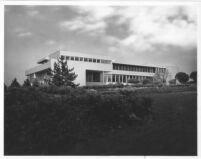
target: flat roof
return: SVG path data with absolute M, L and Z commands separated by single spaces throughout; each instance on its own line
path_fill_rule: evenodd
M 61 50 L 60 53 L 60 55 L 77 56 L 80 57 L 95 58 L 99 59 L 110 60 L 115 61 L 114 58 L 107 56 L 92 54 L 83 53 L 77 52 L 67 51 Z
M 165 66 L 161 66 L 152 64 L 141 64 L 134 62 L 136 63 L 127 62 L 118 60 L 114 60 L 116 61 L 112 63 L 117 64 L 128 65 L 139 66 L 152 67 L 163 68 L 167 68 Z
M 45 57 L 43 58 L 38 60 L 37 63 L 40 64 L 48 61 L 49 59 L 49 57 Z

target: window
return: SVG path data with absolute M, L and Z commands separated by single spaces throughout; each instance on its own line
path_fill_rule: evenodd
M 75 61 L 79 61 L 79 57 L 75 57 Z
M 96 59 L 93 59 L 93 62 L 96 63 Z
M 84 58 L 84 61 L 87 62 L 88 62 L 88 58 Z
M 72 58 L 70 59 L 74 61 L 74 57 L 70 57 Z
M 118 75 L 116 75 L 116 82 L 120 82 L 119 78 L 121 77 Z
M 92 62 L 92 58 L 89 58 L 89 62 Z
M 111 77 L 112 76 L 108 75 L 108 82 L 111 82 Z
M 80 61 L 83 61 L 83 57 L 80 57 Z
M 97 59 L 97 63 L 100 63 L 100 59 Z
M 101 63 L 106 63 L 104 62 L 106 61 L 101 59 Z
M 66 56 L 66 60 L 69 60 L 71 58 L 68 56 Z
M 115 75 L 113 73 L 112 78 L 112 82 L 116 82 L 115 79 Z
M 101 63 L 110 64 L 111 63 L 110 60 L 105 60 L 101 59 Z
M 124 76 L 122 77 L 123 79 L 124 84 L 126 81 L 126 75 L 122 75 Z

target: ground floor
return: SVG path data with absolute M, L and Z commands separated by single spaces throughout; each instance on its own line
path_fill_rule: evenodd
M 85 73 L 81 74 L 78 74 L 77 78 L 75 82 L 76 83 L 83 83 L 80 85 L 100 85 L 111 84 L 120 83 L 125 84 L 129 83 L 129 80 L 132 79 L 137 79 L 138 81 L 142 81 L 145 79 L 151 79 L 152 81 L 153 77 L 151 76 L 141 75 L 137 75 L 133 73 L 132 75 L 130 74 L 112 73 L 114 72 L 108 71 L 89 70 L 85 70 Z M 29 75 L 28 78 L 32 84 L 35 81 L 42 85 L 47 83 L 47 82 L 49 78 L 49 70 L 47 69 L 42 71 L 34 73 Z
M 112 72 L 96 71 L 90 70 L 86 70 L 86 85 L 93 85 L 110 84 L 121 83 L 126 84 L 128 83 L 130 79 L 136 79 L 140 81 L 143 81 L 144 79 L 148 79 L 152 80 L 154 78 L 150 76 L 131 75 L 123 74 L 113 74 Z

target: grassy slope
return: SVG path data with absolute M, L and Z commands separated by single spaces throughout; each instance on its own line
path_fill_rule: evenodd
M 79 142 L 76 147 L 71 153 L 73 155 L 196 155 L 197 147 L 197 94 L 194 92 L 182 92 L 177 93 L 173 93 L 153 94 L 151 96 L 153 99 L 153 108 L 157 113 L 155 119 L 150 123 L 142 127 L 137 129 L 133 127 L 125 129 L 121 129 L 117 132 L 113 133 L 106 137 L 97 139 Z

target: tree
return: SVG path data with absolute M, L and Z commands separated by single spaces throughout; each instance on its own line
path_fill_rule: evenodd
M 175 75 L 175 79 L 177 79 L 180 83 L 184 84 L 185 83 L 189 80 L 189 75 L 183 72 L 179 72 Z
M 23 87 L 30 87 L 31 85 L 30 81 L 28 80 L 30 79 L 26 79 L 23 84 Z
M 40 85 L 39 81 L 36 79 L 35 78 L 32 84 L 33 87 L 39 87 Z
M 166 68 L 165 71 L 161 72 L 163 71 L 156 71 L 154 76 L 153 79 L 154 83 L 161 83 L 165 84 L 168 76 L 169 74 L 168 70 Z
M 7 86 L 4 82 L 4 91 L 7 91 Z
M 20 85 L 15 77 L 10 86 L 11 87 L 20 87 Z
M 193 71 L 192 73 L 191 71 L 190 77 L 196 84 L 197 82 L 197 71 Z
M 74 87 L 79 86 L 73 82 L 77 77 L 77 76 L 74 71 L 74 68 L 69 69 L 68 64 L 67 66 L 67 62 L 64 58 L 64 56 L 60 56 L 62 57 L 59 57 L 57 63 L 55 61 L 54 65 L 54 69 L 49 71 L 51 71 L 51 77 L 50 84 L 53 84 L 57 86 L 67 86 Z

